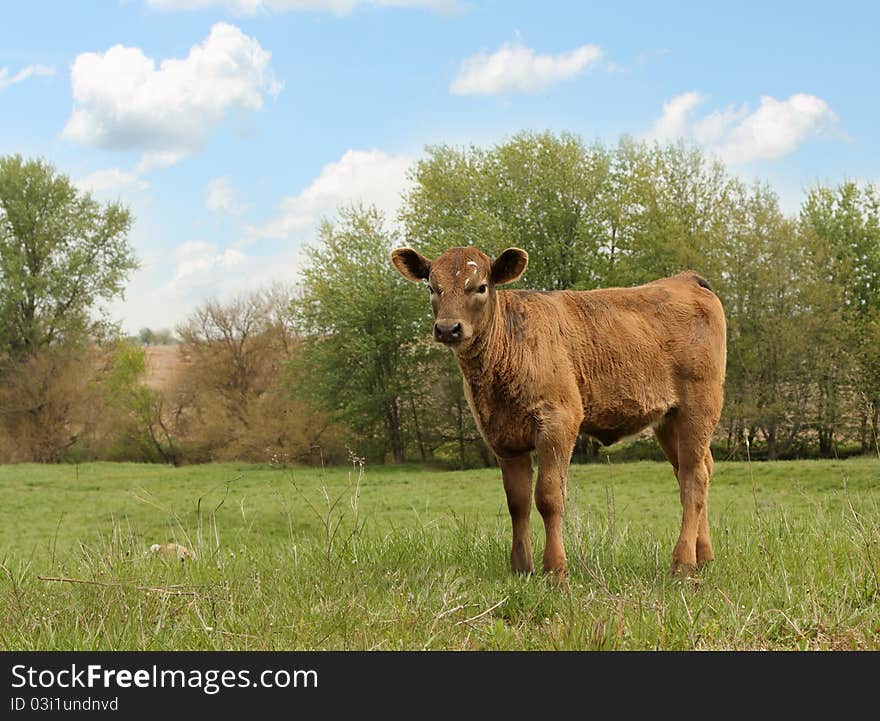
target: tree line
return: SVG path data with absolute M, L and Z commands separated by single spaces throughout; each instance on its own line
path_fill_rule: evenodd
M 427 461 L 462 467 L 493 462 L 474 426 L 451 353 L 431 342 L 427 291 L 402 281 L 388 260 L 391 249 L 407 244 L 432 257 L 452 246 L 473 244 L 493 256 L 512 244 L 528 251 L 531 263 L 517 287 L 548 290 L 634 285 L 690 268 L 709 279 L 724 305 L 728 321 L 728 362 L 725 408 L 714 442 L 718 458 L 787 458 L 880 452 L 880 193 L 876 186 L 851 182 L 810 188 L 796 214 L 786 214 L 771 186 L 745 183 L 700 150 L 681 144 L 659 145 L 623 139 L 617 145 L 589 144 L 573 134 L 525 133 L 489 148 L 432 146 L 415 165 L 397 217 L 387 218 L 373 207 L 345 207 L 321 224 L 305 252 L 305 264 L 297 283 L 256 290 L 236 300 L 206 302 L 176 329 L 181 367 L 170 387 L 145 386 L 145 348 L 156 334 L 127 339 L 93 311 L 97 302 L 119 295 L 136 262 L 126 239 L 132 216 L 117 203 L 101 206 L 42 161 L 0 158 L 0 460 L 58 460 L 77 458 L 153 460 L 176 463 L 228 459 L 268 462 L 336 462 L 351 454 L 380 461 Z M 660 456 L 653 442 L 636 441 L 621 449 L 621 456 Z M 581 460 L 598 457 L 598 444 L 585 436 L 575 450 Z

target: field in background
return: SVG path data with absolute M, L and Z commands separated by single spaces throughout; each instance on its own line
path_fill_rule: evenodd
M 403 467 L 276 469 L 228 464 L 176 468 L 134 464 L 32 465 L 0 466 L 0 646 L 7 649 L 623 649 L 880 648 L 880 460 L 863 458 L 837 461 L 718 463 L 710 495 L 710 515 L 717 561 L 691 581 L 672 580 L 666 573 L 680 518 L 677 486 L 667 463 L 572 466 L 566 529 L 571 579 L 569 591 L 549 587 L 541 577 L 515 578 L 508 574 L 509 522 L 498 469 L 452 472 Z M 149 545 L 174 540 L 194 550 L 195 559 L 182 563 L 150 556 Z M 543 549 L 541 516 L 532 512 L 536 559 Z
M 149 345 L 144 347 L 146 358 L 146 365 L 144 383 L 150 388 L 157 391 L 166 391 L 171 388 L 178 375 L 186 363 L 179 344 L 170 344 L 168 345 Z

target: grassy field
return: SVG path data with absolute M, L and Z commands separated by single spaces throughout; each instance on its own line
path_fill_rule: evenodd
M 670 578 L 667 572 L 680 518 L 677 486 L 668 465 L 650 462 L 572 467 L 566 527 L 570 589 L 551 588 L 541 577 L 511 577 L 508 572 L 509 522 L 498 469 L 453 472 L 411 467 L 280 469 L 230 464 L 176 468 L 132 464 L 36 465 L 0 466 L 0 647 L 12 649 L 879 649 L 880 637 L 880 460 L 867 458 L 824 462 L 718 463 L 710 495 L 710 517 L 717 561 L 690 581 Z M 175 540 L 194 550 L 195 559 L 184 562 L 163 560 L 148 553 L 151 544 Z M 542 524 L 536 511 L 532 520 L 536 559 L 543 548 Z

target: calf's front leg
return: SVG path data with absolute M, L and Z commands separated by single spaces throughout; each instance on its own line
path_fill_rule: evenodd
M 533 469 L 531 454 L 527 453 L 513 458 L 499 459 L 512 525 L 513 540 L 510 559 L 512 573 L 531 574 L 534 570 L 530 532 L 530 515 L 532 500 Z
M 536 505 L 544 521 L 546 540 L 543 558 L 543 573 L 564 584 L 566 581 L 567 563 L 562 534 L 563 518 L 569 465 L 579 422 L 545 423 L 538 435 L 536 446 L 539 466 L 535 497 Z

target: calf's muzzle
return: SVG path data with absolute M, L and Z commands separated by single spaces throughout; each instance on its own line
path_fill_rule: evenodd
M 462 340 L 462 325 L 460 321 L 442 319 L 435 322 L 434 329 L 434 337 L 436 341 L 444 343 L 454 343 Z

